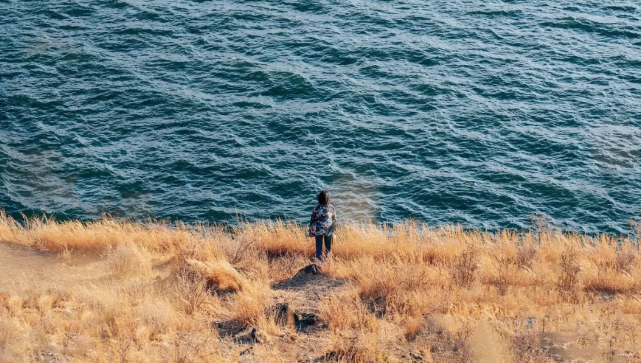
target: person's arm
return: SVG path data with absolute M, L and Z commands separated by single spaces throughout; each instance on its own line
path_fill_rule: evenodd
M 333 211 L 332 216 L 332 223 L 331 232 L 333 233 L 335 231 L 337 222 L 336 211 L 336 209 L 332 206 Z
M 308 236 L 313 238 L 314 234 L 312 230 L 314 221 L 316 220 L 316 208 L 314 208 L 313 212 L 312 212 L 309 224 L 308 231 Z
M 316 208 L 314 208 L 314 210 L 312 212 L 309 224 L 309 227 L 311 227 L 316 218 Z

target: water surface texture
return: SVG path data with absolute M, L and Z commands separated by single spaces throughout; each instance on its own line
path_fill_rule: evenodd
M 433 225 L 456 222 L 471 228 L 527 228 L 529 213 L 546 212 L 560 229 L 587 232 L 627 232 L 626 220 L 641 215 L 641 2 L 617 1 L 353 0 L 232 1 L 138 0 L 0 0 L 0 204 L 9 214 L 53 212 L 60 218 L 93 219 L 105 212 L 121 218 L 154 218 L 217 222 L 282 217 L 305 222 L 320 188 L 329 188 L 343 220 L 393 222 L 412 217 Z

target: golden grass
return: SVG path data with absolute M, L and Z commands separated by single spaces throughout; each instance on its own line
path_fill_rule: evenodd
M 280 222 L 246 223 L 232 231 L 211 227 L 150 222 L 140 223 L 105 219 L 89 223 L 33 219 L 21 225 L 2 213 L 0 217 L 0 241 L 56 253 L 60 263 L 74 264 L 78 256 L 95 256 L 95 263 L 104 263 L 109 272 L 101 280 L 53 287 L 45 291 L 17 293 L 0 277 L 0 361 L 39 361 L 110 362 L 311 361 L 388 362 L 418 359 L 428 362 L 552 362 L 546 341 L 568 337 L 571 344 L 604 362 L 641 362 L 641 263 L 637 247 L 628 237 L 603 235 L 595 237 L 575 234 L 514 232 L 484 233 L 451 226 L 432 228 L 411 221 L 393 226 L 346 225 L 339 228 L 332 261 L 324 266 L 325 280 L 337 282 L 322 288 L 314 282 L 292 289 L 276 288 L 313 259 L 314 248 L 302 225 Z M 286 300 L 317 315 L 324 323 L 312 333 L 297 332 L 293 327 L 277 325 L 272 306 Z M 229 327 L 256 328 L 261 337 L 244 341 Z M 72 268 L 98 268 L 91 261 Z

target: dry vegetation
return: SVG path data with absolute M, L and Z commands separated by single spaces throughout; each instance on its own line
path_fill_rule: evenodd
M 454 227 L 430 228 L 410 222 L 394 226 L 352 225 L 340 227 L 332 261 L 323 265 L 323 275 L 296 273 L 310 263 L 314 248 L 301 226 L 277 222 L 245 224 L 233 231 L 201 226 L 121 222 L 106 219 L 90 223 L 31 220 L 23 225 L 2 214 L 0 218 L 0 241 L 46 252 L 60 265 L 45 281 L 63 279 L 65 268 L 79 275 L 61 285 L 38 283 L 27 274 L 21 287 L 0 277 L 0 361 L 153 362 L 247 361 L 252 362 L 316 361 L 321 362 L 552 362 L 556 361 L 641 362 L 641 264 L 636 244 L 629 238 L 551 233 L 503 232 L 496 234 L 467 231 Z M 17 266 L 26 270 L 39 266 Z

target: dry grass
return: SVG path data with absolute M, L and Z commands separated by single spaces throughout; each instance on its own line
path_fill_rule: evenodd
M 114 271 L 120 274 L 132 276 L 138 276 L 145 277 L 150 276 L 152 269 L 150 258 L 146 255 L 146 251 L 142 250 L 140 247 L 133 244 L 127 245 L 109 246 L 104 253 L 104 258 L 108 261 Z M 65 258 L 70 260 L 70 257 Z
M 0 361 L 148 362 L 321 361 L 367 362 L 419 361 L 432 362 L 551 362 L 555 341 L 588 353 L 596 361 L 641 362 L 641 264 L 635 242 L 625 237 L 561 234 L 537 229 L 536 234 L 511 232 L 483 233 L 452 227 L 432 228 L 412 222 L 392 226 L 350 225 L 340 227 L 332 263 L 325 266 L 325 279 L 337 282 L 324 290 L 314 290 L 315 282 L 289 289 L 276 287 L 310 262 L 315 251 L 302 226 L 282 222 L 244 224 L 232 232 L 213 227 L 104 220 L 87 223 L 32 219 L 23 225 L 2 214 L 0 218 L 0 241 L 46 251 L 71 269 L 106 267 L 106 276 L 90 283 L 78 282 L 25 293 L 16 292 L 0 275 Z M 276 323 L 273 306 L 277 301 L 286 301 L 316 315 L 323 323 L 309 333 Z M 555 359 L 571 361 L 571 348 Z M 94 256 L 91 262 L 80 262 L 79 256 Z

